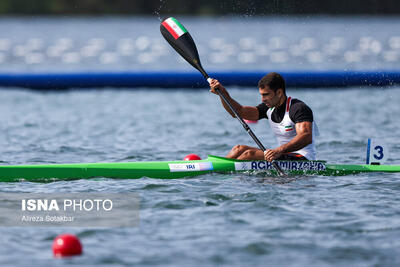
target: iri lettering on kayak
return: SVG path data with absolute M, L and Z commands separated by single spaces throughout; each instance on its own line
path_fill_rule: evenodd
M 196 170 L 195 165 L 192 165 L 188 164 L 187 166 L 186 164 L 187 170 L 195 170 L 195 168 Z
M 194 171 L 206 171 L 213 170 L 213 166 L 211 162 L 203 162 L 199 163 L 185 163 L 179 164 L 181 163 L 175 164 L 168 164 L 169 166 L 170 172 L 175 172 Z

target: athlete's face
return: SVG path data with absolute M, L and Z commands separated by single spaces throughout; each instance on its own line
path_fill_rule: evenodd
M 264 87 L 266 88 L 259 88 L 260 96 L 261 94 L 262 102 L 264 103 L 270 108 L 275 107 L 279 105 L 280 101 L 281 91 L 283 90 L 278 89 L 277 92 L 275 92 L 268 87 Z

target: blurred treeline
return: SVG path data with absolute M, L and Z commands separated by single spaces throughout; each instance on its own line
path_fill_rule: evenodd
M 176 14 L 201 15 L 228 15 L 232 14 L 249 15 L 277 15 L 286 14 L 290 15 L 301 14 L 329 14 L 333 15 L 348 14 L 370 14 L 374 15 L 393 14 L 400 14 L 400 5 L 398 0 L 312 0 L 263 0 L 245 0 L 241 1 L 233 0 L 224 0 L 220 1 L 216 0 L 0 0 L 0 15 L 109 15 L 148 15 L 161 13 L 161 15 Z

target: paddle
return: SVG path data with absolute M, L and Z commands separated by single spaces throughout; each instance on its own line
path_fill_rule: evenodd
M 199 55 L 194 41 L 189 33 L 182 24 L 173 17 L 170 17 L 161 22 L 160 29 L 162 35 L 173 48 L 189 63 L 200 72 L 209 83 L 211 82 L 211 78 L 209 76 L 205 71 L 201 65 Z M 262 151 L 266 150 L 265 148 L 249 127 L 244 121 L 238 113 L 225 96 L 221 93 L 219 89 L 215 90 L 235 115 L 244 128 L 253 139 Z M 271 162 L 279 175 L 285 175 L 285 174 L 275 161 Z

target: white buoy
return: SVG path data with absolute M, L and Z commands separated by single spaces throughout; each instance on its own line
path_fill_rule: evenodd
M 284 49 L 288 46 L 287 45 L 285 41 L 282 37 L 270 37 L 268 43 L 268 48 L 272 50 L 277 50 Z
M 395 50 L 400 49 L 400 36 L 392 36 L 391 38 L 390 36 L 388 43 L 389 41 L 389 44 L 390 48 Z
M 161 44 L 160 40 L 161 41 L 159 38 L 158 40 L 153 42 L 150 50 L 152 51 L 153 55 L 157 56 L 161 56 L 168 55 L 169 51 L 169 49 L 167 45 L 163 42 Z
M 344 60 L 348 63 L 353 63 L 360 62 L 362 60 L 362 56 L 360 52 L 358 51 L 346 51 L 344 54 Z
M 239 50 L 237 46 L 233 44 L 225 44 L 221 50 L 226 54 L 229 55 L 235 55 L 237 54 Z
M 69 38 L 60 38 L 55 41 L 54 46 L 63 51 L 70 49 L 73 47 L 73 40 Z
M 26 46 L 30 51 L 34 50 L 38 50 L 42 48 L 44 43 L 44 41 L 42 39 L 38 38 L 31 38 L 30 40 L 29 38 L 26 44 Z
M 117 53 L 113 52 L 103 52 L 100 56 L 100 58 L 99 59 L 102 64 L 109 64 L 114 63 L 118 61 L 118 57 Z
M 219 64 L 226 63 L 228 61 L 229 57 L 229 55 L 224 54 L 226 53 L 217 52 L 215 53 L 211 53 L 209 56 L 209 61 L 214 64 Z
M 5 38 L 1 38 L 3 39 L 0 39 L 0 51 L 8 51 L 11 47 L 12 43 L 10 39 Z
M 146 64 L 151 63 L 155 61 L 155 57 L 150 53 L 145 53 L 147 52 L 143 53 L 142 53 L 138 55 L 137 59 L 140 64 Z
M 116 49 L 119 54 L 125 56 L 129 56 L 133 54 L 135 49 L 133 40 L 129 38 L 123 38 L 125 39 L 120 39 L 117 44 L 117 48 Z
M 0 64 L 3 64 L 4 63 L 6 59 L 6 55 L 4 53 L 0 52 Z
M 246 64 L 255 63 L 257 59 L 254 53 L 250 52 L 242 52 L 238 54 L 238 62 Z
M 312 50 L 317 48 L 317 43 L 315 39 L 316 38 L 308 37 L 304 37 L 300 39 L 300 45 L 303 50 Z
M 306 57 L 308 61 L 308 62 L 313 63 L 319 63 L 323 62 L 323 54 L 319 51 L 311 51 L 307 53 Z
M 96 57 L 99 53 L 100 49 L 98 47 L 90 45 L 86 45 L 80 49 L 80 55 L 83 57 Z
M 384 51 L 383 53 L 383 57 L 386 62 L 398 62 L 400 59 L 400 53 L 398 51 L 390 50 L 388 51 Z
M 289 58 L 289 56 L 287 52 L 285 51 L 275 51 L 277 52 L 272 52 L 270 55 L 270 61 L 274 63 L 284 63 L 288 62 Z
M 222 48 L 225 44 L 225 39 L 219 37 L 217 38 L 213 37 L 215 38 L 211 38 L 209 42 L 209 47 L 214 50 L 221 50 Z
M 306 51 L 299 45 L 292 45 L 289 47 L 289 51 L 291 55 L 296 57 L 301 56 L 303 56 L 304 55 Z
M 263 44 L 257 44 L 255 47 L 255 53 L 258 55 L 262 56 L 266 56 L 270 54 L 270 51 L 267 45 Z
M 44 59 L 44 57 L 42 53 L 29 53 L 25 55 L 25 62 L 28 64 L 38 64 L 43 63 Z
M 150 41 L 148 37 L 146 36 L 142 36 L 138 37 L 135 43 L 135 44 L 137 48 L 138 49 L 142 51 L 146 49 L 150 46 Z
M 252 50 L 255 46 L 257 42 L 254 38 L 246 37 L 239 39 L 239 47 L 244 50 Z
M 62 60 L 64 63 L 71 64 L 75 64 L 80 62 L 81 60 L 79 53 L 75 52 L 70 52 L 62 55 Z
M 24 57 L 29 51 L 28 50 L 25 46 L 21 45 L 17 45 L 13 48 L 13 52 L 12 52 L 14 56 L 20 57 Z
M 57 46 L 51 46 L 49 47 L 48 47 L 46 51 L 46 55 L 49 57 L 60 57 L 63 53 L 64 50 Z

